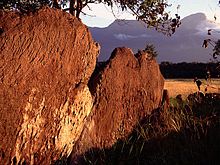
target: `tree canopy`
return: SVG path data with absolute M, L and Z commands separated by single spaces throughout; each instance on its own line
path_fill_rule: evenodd
M 175 32 L 175 30 L 180 24 L 180 18 L 178 14 L 176 14 L 175 18 L 171 18 L 168 12 L 164 11 L 169 5 L 167 0 L 2 0 L 0 3 L 0 9 L 7 10 L 16 10 L 20 12 L 25 13 L 32 12 L 46 5 L 50 7 L 58 8 L 67 11 L 71 14 L 79 18 L 80 14 L 84 7 L 89 7 L 90 3 L 97 4 L 102 3 L 107 5 L 111 7 L 115 7 L 115 6 L 119 8 L 123 11 L 130 11 L 136 18 L 138 20 L 142 21 L 148 25 L 148 27 L 153 27 L 157 30 L 166 34 L 170 35 Z
M 158 56 L 158 52 L 156 50 L 154 45 L 152 44 L 147 43 L 145 49 L 143 50 L 142 51 L 149 54 L 147 55 L 151 58 L 156 58 Z M 141 52 L 141 50 L 138 51 Z
M 0 5 L 0 9 L 7 10 L 16 10 L 20 12 L 25 13 L 32 12 L 42 7 L 42 6 L 49 5 L 51 8 L 52 6 L 55 1 L 51 0 L 1 0 Z

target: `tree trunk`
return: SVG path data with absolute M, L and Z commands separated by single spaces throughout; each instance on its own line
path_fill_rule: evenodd
M 79 18 L 81 12 L 83 7 L 82 0 L 77 0 L 76 13 L 76 17 Z
M 54 0 L 53 2 L 53 6 L 54 8 L 61 9 L 61 8 L 58 3 L 58 0 Z
M 75 16 L 75 0 L 70 0 L 70 2 L 69 13 Z

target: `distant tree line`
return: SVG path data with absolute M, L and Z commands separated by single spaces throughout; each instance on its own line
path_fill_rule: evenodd
M 220 78 L 220 64 L 218 63 L 187 63 L 185 62 L 179 63 L 161 62 L 160 67 L 161 72 L 164 77 L 167 78 L 193 78 L 197 77 L 201 79 L 205 79 L 207 76 L 207 72 L 209 71 L 211 75 L 211 78 Z

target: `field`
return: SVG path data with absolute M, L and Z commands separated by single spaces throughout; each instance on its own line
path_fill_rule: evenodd
M 127 138 L 119 140 L 115 145 L 110 148 L 98 149 L 92 149 L 83 155 L 82 156 L 82 164 L 105 164 L 112 165 L 119 164 L 123 165 L 126 164 L 155 165 L 159 164 L 168 165 L 172 164 L 195 165 L 216 165 L 220 164 L 220 115 L 220 98 L 213 97 L 214 95 L 210 94 L 212 97 L 201 98 L 199 94 L 195 94 L 188 100 L 181 100 L 175 97 L 180 94 L 185 98 L 190 94 L 198 91 L 196 84 L 194 83 L 192 79 L 170 79 L 165 81 L 165 88 L 169 90 L 170 97 L 172 97 L 170 107 L 167 109 L 159 109 L 154 111 L 136 126 L 131 134 Z M 207 93 L 220 93 L 220 79 L 215 79 L 208 85 L 205 80 L 202 80 L 203 83 L 200 90 L 204 93 L 207 86 Z
M 164 88 L 168 90 L 169 94 L 169 96 L 174 98 L 175 97 L 179 94 L 181 94 L 183 98 L 186 98 L 189 94 L 194 93 L 198 91 L 198 89 L 196 85 L 193 80 L 194 79 L 166 79 L 165 82 L 165 86 Z M 206 93 L 205 90 L 206 87 L 207 89 L 207 93 L 220 93 L 220 79 L 212 79 L 210 83 L 209 84 L 206 80 L 202 79 L 201 91 L 204 93 Z
M 128 137 L 121 139 L 111 147 L 101 149 L 93 148 L 79 157 L 78 161 L 82 164 L 97 165 L 101 164 L 114 165 L 120 164 L 121 165 L 146 165 L 159 165 L 157 164 L 169 165 L 173 164 L 180 165 L 216 165 L 220 164 L 220 102 L 220 95 L 209 94 L 205 97 L 201 97 L 196 93 L 189 99 L 180 99 L 175 97 L 180 94 L 185 98 L 189 95 L 198 91 L 196 84 L 194 83 L 192 79 L 170 79 L 165 81 L 165 88 L 169 90 L 170 98 L 171 96 L 169 109 L 162 107 L 154 111 L 137 124 L 132 133 Z M 205 88 L 207 87 L 207 93 L 220 93 L 220 79 L 215 79 L 208 85 L 205 80 L 202 80 L 203 83 L 201 87 L 201 91 L 205 92 Z M 56 165 L 65 165 L 69 163 L 65 158 L 58 161 Z

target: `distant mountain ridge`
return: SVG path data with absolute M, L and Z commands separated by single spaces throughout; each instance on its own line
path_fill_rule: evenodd
M 140 49 L 144 49 L 147 43 L 154 44 L 159 54 L 157 58 L 158 62 L 166 61 L 175 62 L 206 62 L 210 61 L 211 56 L 209 54 L 212 52 L 211 47 L 207 49 L 201 47 L 203 40 L 211 36 L 207 36 L 207 30 L 211 28 L 219 29 L 220 25 L 211 21 L 207 20 L 205 14 L 201 13 L 197 13 L 186 17 L 181 20 L 181 26 L 177 30 L 175 34 L 170 37 L 164 35 L 152 29 L 147 29 L 146 25 L 138 21 L 134 20 L 128 20 L 124 21 L 118 20 L 115 21 L 106 28 L 96 28 L 94 27 L 90 28 L 93 37 L 96 41 L 100 43 L 101 47 L 101 53 L 99 57 L 99 61 L 104 61 L 108 59 L 111 53 L 115 47 L 123 46 L 132 48 L 135 53 Z M 210 37 L 220 38 L 220 34 L 214 34 Z

